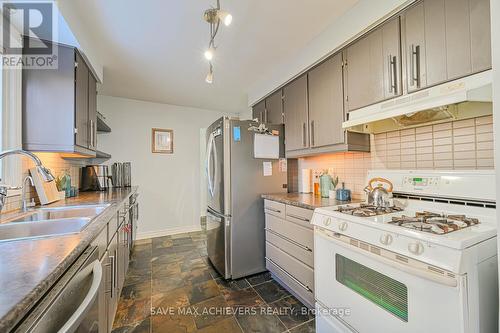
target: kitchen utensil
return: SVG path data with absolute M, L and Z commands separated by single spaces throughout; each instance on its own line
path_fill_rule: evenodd
M 112 179 L 113 187 L 118 188 L 123 187 L 123 164 L 119 162 L 114 162 L 116 163 L 113 163 L 111 168 L 112 170 Z
M 351 192 L 350 190 L 345 188 L 345 184 L 346 183 L 342 182 L 342 188 L 336 190 L 336 200 L 343 201 L 350 201 L 351 199 Z
M 29 170 L 33 180 L 37 194 L 41 204 L 43 205 L 54 202 L 60 199 L 55 180 L 49 182 L 45 182 L 42 178 L 37 168 L 31 168 Z
M 388 180 L 383 178 L 377 177 L 371 179 L 368 184 L 364 189 L 368 196 L 367 200 L 368 204 L 371 204 L 378 207 L 386 207 L 390 206 L 390 199 L 392 196 L 393 184 Z M 385 183 L 389 188 L 385 189 L 382 183 Z M 376 182 L 378 182 L 375 187 L 372 185 Z
M 131 185 L 131 162 L 124 162 L 123 165 L 123 186 L 126 187 L 130 187 Z
M 108 166 L 104 165 L 92 165 L 88 166 L 82 167 L 80 187 L 82 191 L 105 191 L 110 187 L 109 182 L 109 171 Z

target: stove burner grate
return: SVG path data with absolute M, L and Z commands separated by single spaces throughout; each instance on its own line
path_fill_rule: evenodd
M 337 210 L 342 213 L 362 217 L 367 217 L 387 214 L 402 211 L 403 209 L 399 207 L 395 206 L 385 207 L 379 207 L 372 205 L 365 204 L 361 204 L 358 206 L 349 206 L 351 205 L 344 206 L 340 206 Z
M 444 234 L 469 227 L 473 225 L 479 224 L 479 220 L 476 218 L 470 218 L 463 215 L 450 215 L 433 213 L 433 212 L 424 211 L 422 212 L 417 212 L 414 217 L 403 215 L 399 217 L 392 217 L 392 221 L 390 223 L 403 227 L 436 234 Z

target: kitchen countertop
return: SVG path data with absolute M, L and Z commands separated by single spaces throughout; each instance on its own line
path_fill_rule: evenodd
M 339 201 L 333 198 L 323 198 L 312 194 L 298 193 L 279 193 L 275 194 L 264 194 L 261 196 L 262 198 L 287 204 L 307 209 L 311 209 L 314 210 L 315 208 L 339 205 L 358 202 L 361 202 L 361 200 Z
M 110 204 L 102 213 L 98 215 L 78 234 L 64 235 L 35 239 L 31 239 L 0 242 L 0 332 L 8 332 L 27 314 L 32 307 L 54 284 L 84 251 L 97 236 L 117 211 L 119 206 L 134 193 L 138 190 L 136 186 L 131 188 L 115 189 L 105 192 L 81 192 L 79 196 L 62 200 L 43 207 L 60 207 L 77 205 Z

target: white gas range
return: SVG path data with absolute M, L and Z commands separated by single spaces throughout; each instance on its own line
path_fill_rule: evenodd
M 317 311 L 317 332 L 498 332 L 498 306 L 497 234 L 496 210 L 495 177 L 493 171 L 380 171 L 369 171 L 368 178 L 382 177 L 391 181 L 394 186 L 393 208 L 376 209 L 365 204 L 346 205 L 315 209 L 312 222 L 315 226 L 315 294 Z

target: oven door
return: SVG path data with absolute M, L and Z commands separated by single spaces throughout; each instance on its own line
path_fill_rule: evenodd
M 444 276 L 440 278 L 434 273 L 406 265 L 376 254 L 377 249 L 366 244 L 360 247 L 361 243 L 347 237 L 315 227 L 315 299 L 334 313 L 345 313 L 341 317 L 333 315 L 336 319 L 359 332 L 403 332 L 407 333 L 434 332 L 465 332 L 467 320 L 465 310 L 467 305 L 466 286 L 466 278 L 461 276 L 457 277 Z

